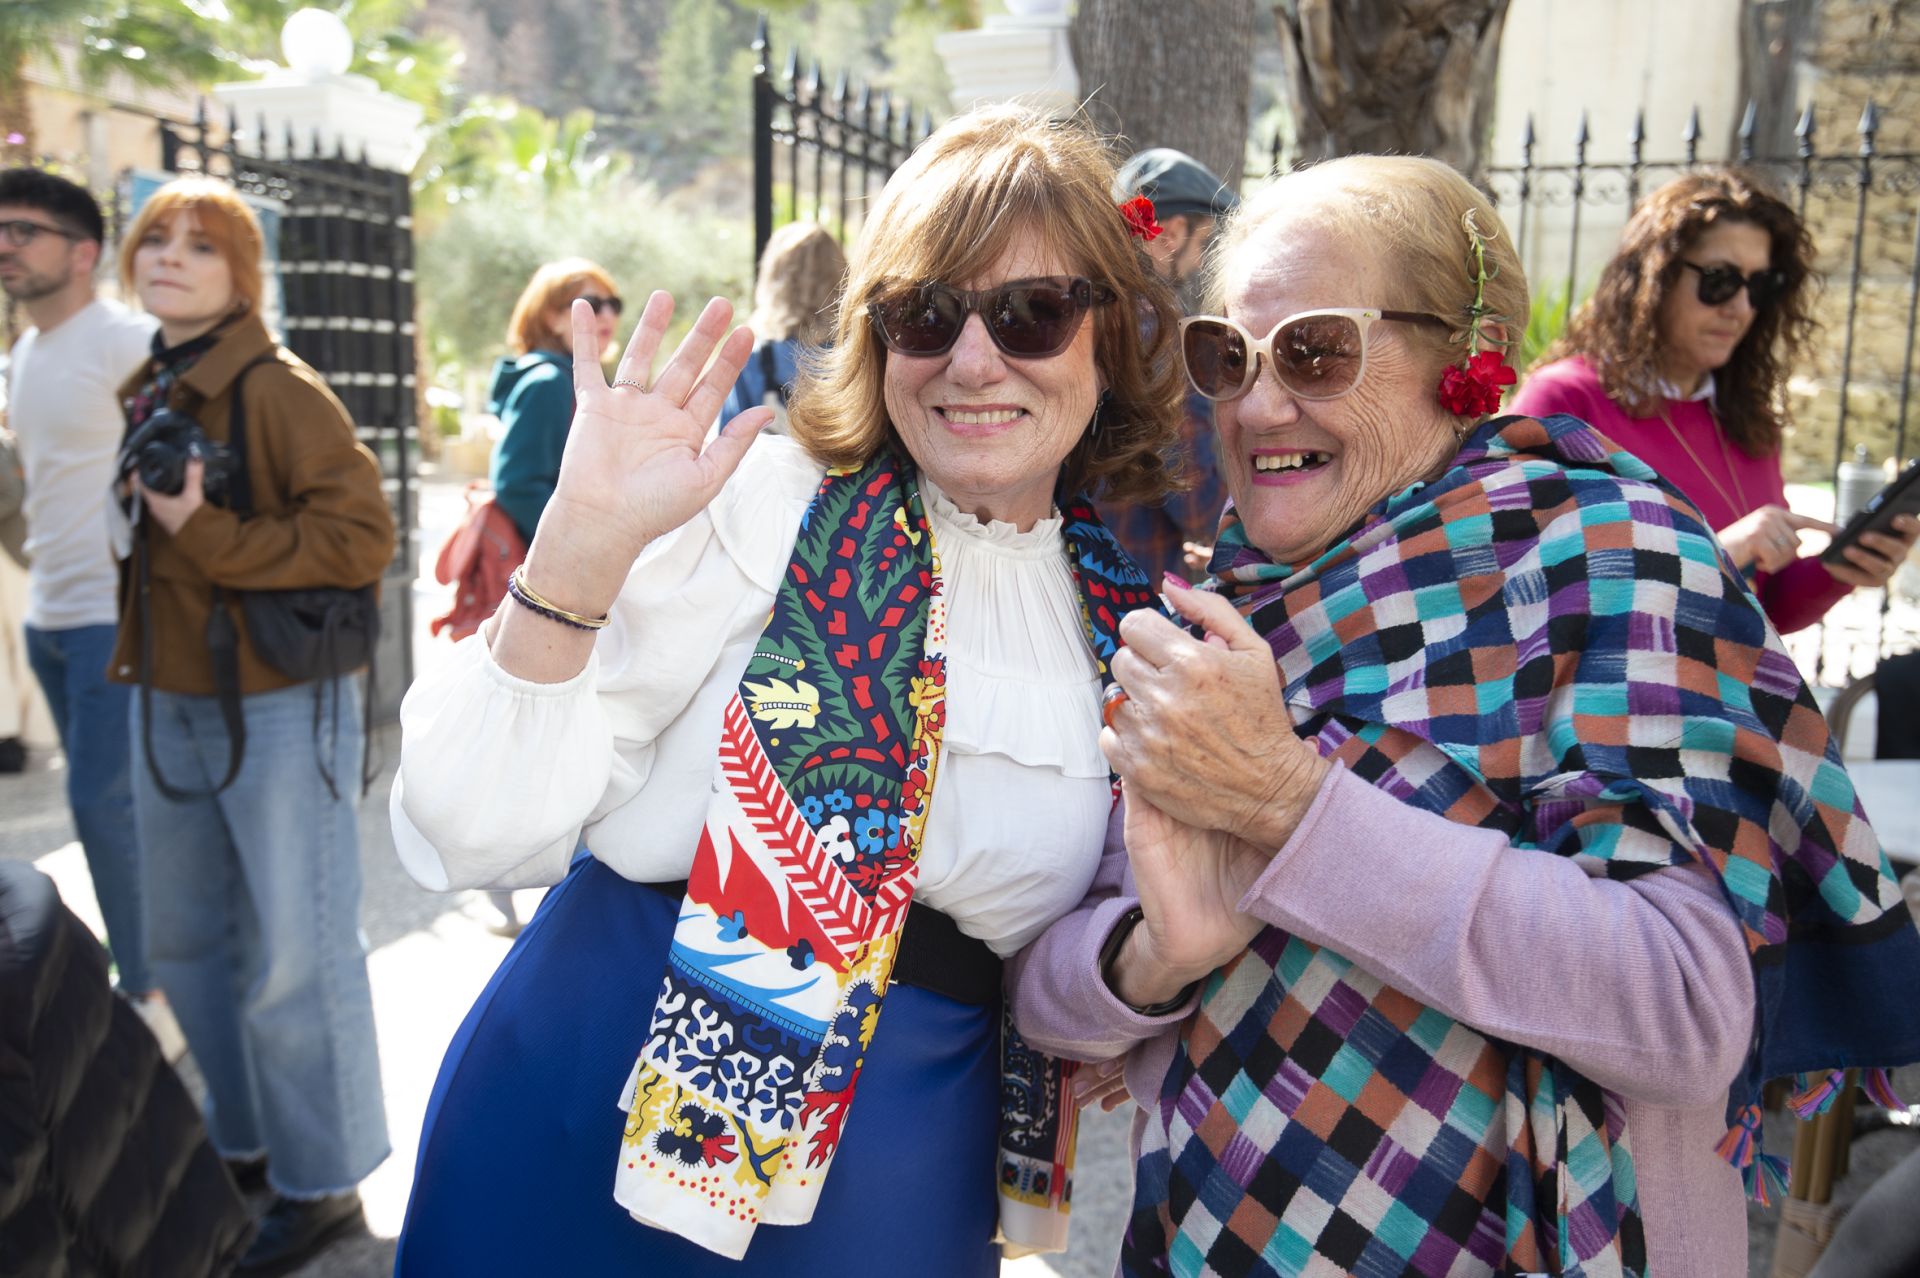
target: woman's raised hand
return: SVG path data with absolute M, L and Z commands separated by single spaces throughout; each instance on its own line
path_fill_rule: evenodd
M 530 554 L 529 578 L 539 559 L 539 586 L 597 616 L 612 602 L 635 559 L 648 543 L 680 526 L 709 503 L 732 474 L 760 429 L 772 419 L 771 410 L 755 407 L 736 416 L 710 442 L 705 436 L 752 350 L 753 335 L 745 326 L 726 333 L 733 309 L 722 299 L 711 300 L 656 378 L 652 369 L 675 307 L 667 292 L 651 294 L 609 385 L 600 367 L 592 307 L 581 300 L 571 304 L 576 408 L 555 492 L 543 515 L 537 540 L 566 546 L 564 569 L 549 555 Z

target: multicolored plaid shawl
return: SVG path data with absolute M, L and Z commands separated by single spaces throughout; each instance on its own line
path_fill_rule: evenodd
M 1728 1152 L 1758 1177 L 1757 1093 L 1764 1078 L 1836 1066 L 1901 1064 L 1920 1057 L 1920 941 L 1808 688 L 1696 510 L 1641 463 L 1574 418 L 1493 420 L 1474 432 L 1443 476 L 1390 497 L 1321 557 L 1299 568 L 1267 562 L 1228 515 L 1214 562 L 1216 580 L 1273 646 L 1297 729 L 1330 758 L 1415 807 L 1507 833 L 1515 847 L 1572 857 L 1590 874 L 1619 879 L 1690 862 L 1712 868 L 1747 938 L 1758 988 L 1755 1045 L 1730 1098 Z M 1183 1035 L 1147 1136 L 1123 1263 L 1126 1272 L 1644 1275 L 1646 1251 L 1620 1100 L 1556 1059 L 1485 1036 L 1398 992 L 1338 954 L 1270 929 L 1210 981 Z
M 945 603 L 939 559 L 912 466 L 884 453 L 859 471 L 829 471 L 807 512 L 768 620 L 738 690 L 726 704 L 713 792 L 646 1043 L 621 1097 L 626 1119 L 614 1196 L 636 1218 L 738 1259 L 759 1223 L 798 1224 L 811 1220 L 875 1033 L 914 889 L 945 719 Z M 1002 1009 L 1001 1229 L 1009 1241 L 1031 1251 L 1063 1248 L 1077 1107 L 1064 1091 L 1067 1067 L 1026 1047 Z M 1063 502 L 1064 534 L 1081 596 L 1086 633 L 1104 679 L 1123 613 L 1152 601 L 1152 592 L 1084 501 Z

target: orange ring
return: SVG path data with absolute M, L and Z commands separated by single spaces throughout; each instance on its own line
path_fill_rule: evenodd
M 1116 682 L 1108 685 L 1103 694 L 1102 720 L 1108 728 L 1113 727 L 1115 717 L 1121 705 L 1130 699 L 1123 687 Z

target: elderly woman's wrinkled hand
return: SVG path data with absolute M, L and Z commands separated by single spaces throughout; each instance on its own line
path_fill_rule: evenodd
M 1240 903 L 1270 861 L 1268 855 L 1234 835 L 1181 822 L 1154 805 L 1143 794 L 1129 791 L 1126 795 L 1124 841 L 1143 916 L 1109 970 L 1116 994 L 1135 1006 L 1154 1006 L 1176 996 L 1178 991 L 1236 957 L 1261 928 L 1259 921 L 1240 910 Z
M 1128 696 L 1101 737 L 1102 750 L 1128 789 L 1187 825 L 1228 832 L 1271 855 L 1284 843 L 1311 802 L 1330 765 L 1295 735 L 1270 647 L 1222 596 L 1195 590 L 1169 576 L 1166 595 L 1185 619 L 1206 628 L 1205 642 L 1146 609 L 1125 617 L 1119 631 L 1126 646 L 1112 659 L 1113 674 Z

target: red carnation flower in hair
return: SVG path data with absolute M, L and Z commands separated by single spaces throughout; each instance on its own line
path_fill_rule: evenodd
M 1489 349 L 1444 369 L 1438 391 L 1440 402 L 1453 414 L 1464 417 L 1481 417 L 1497 412 L 1500 407 L 1503 388 L 1516 382 L 1517 374 L 1506 362 L 1503 352 Z
M 1119 211 L 1126 223 L 1130 234 L 1144 241 L 1150 241 L 1160 235 L 1164 229 L 1157 221 L 1155 209 L 1149 197 L 1138 195 L 1118 207 Z

